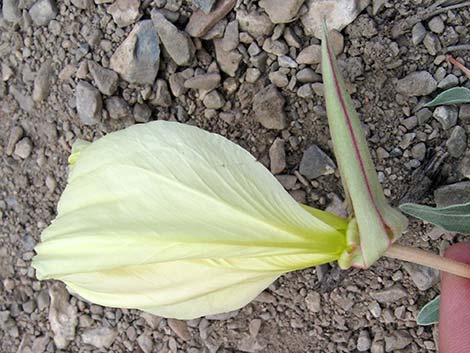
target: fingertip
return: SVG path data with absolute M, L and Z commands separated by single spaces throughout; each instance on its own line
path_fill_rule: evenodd
M 470 280 L 447 273 L 442 273 L 440 310 L 439 331 L 439 348 L 442 353 L 453 353 L 470 352 Z M 470 263 L 470 243 L 459 243 L 448 248 L 444 256 L 461 262 Z
M 462 262 L 466 263 L 470 263 L 470 242 L 462 242 L 464 243 L 459 243 L 452 246 L 447 249 L 446 250 L 444 254 L 445 257 L 453 259 Z

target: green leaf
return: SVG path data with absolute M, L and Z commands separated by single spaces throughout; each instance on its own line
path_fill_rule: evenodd
M 420 325 L 425 326 L 434 324 L 438 323 L 439 319 L 439 314 L 440 296 L 438 296 L 432 300 L 425 305 L 420 311 L 417 317 L 417 323 Z
M 450 206 L 442 208 L 437 208 L 415 204 L 408 203 L 400 205 L 400 209 L 404 212 L 412 216 L 439 226 L 449 231 L 466 234 L 470 234 L 470 203 Z
M 460 104 L 465 103 L 470 103 L 470 89 L 463 87 L 455 87 L 447 90 L 441 93 L 435 98 L 424 106 L 427 107 L 432 107 L 440 105 Z
M 33 263 L 39 279 L 57 279 L 65 282 L 70 289 L 91 302 L 108 306 L 140 309 L 161 316 L 188 319 L 237 309 L 248 303 L 283 273 L 337 260 L 345 250 L 347 221 L 298 204 L 267 169 L 245 150 L 221 136 L 187 125 L 171 122 L 158 121 L 131 127 L 108 135 L 90 144 L 79 142 L 73 149 L 72 167 L 67 185 L 60 199 L 57 217 L 42 234 Z
M 406 217 L 388 205 L 378 178 L 369 150 L 361 122 L 346 88 L 328 39 L 326 24 L 324 23 L 322 46 L 322 70 L 328 120 L 336 158 L 339 166 L 342 181 L 348 201 L 352 210 L 352 216 L 357 220 L 357 228 L 352 227 L 348 233 L 348 246 L 352 248 L 350 262 L 353 266 L 366 268 L 372 265 L 388 248 L 392 243 L 398 239 L 407 225 Z M 348 261 L 344 259 L 340 262 L 340 267 L 348 267 Z M 357 234 L 360 241 L 357 245 Z

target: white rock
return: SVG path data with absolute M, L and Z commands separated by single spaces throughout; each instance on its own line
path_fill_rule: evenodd
M 117 335 L 117 330 L 112 328 L 106 327 L 98 327 L 100 328 L 89 329 L 82 333 L 81 337 L 83 342 L 87 344 L 91 345 L 97 348 L 106 348 L 112 345 Z
M 130 25 L 136 22 L 142 15 L 140 11 L 140 0 L 117 0 L 107 8 L 107 12 L 112 15 L 114 22 L 120 27 L 125 27 Z
M 286 23 L 290 22 L 294 20 L 298 13 L 300 8 L 304 2 L 304 0 L 259 0 L 259 6 L 263 8 L 266 12 L 273 23 Z
M 69 295 L 64 286 L 59 283 L 54 283 L 49 290 L 50 299 L 49 318 L 49 322 L 53 335 L 54 343 L 58 349 L 65 349 L 71 341 L 73 341 L 75 337 L 75 333 L 77 322 L 77 308 L 69 303 Z
M 301 18 L 306 34 L 315 36 L 317 38 L 321 39 L 322 33 L 322 23 L 324 17 L 329 29 L 335 29 L 340 31 L 354 20 L 368 4 L 368 1 L 348 0 L 307 0 L 306 3 L 308 10 Z
M 48 25 L 49 21 L 55 18 L 58 12 L 57 9 L 56 4 L 54 0 L 39 0 L 29 9 L 29 14 L 34 23 L 39 26 Z
M 19 2 L 18 0 L 3 0 L 3 5 L 2 10 L 3 16 L 6 21 L 14 23 L 18 23 L 21 19 L 21 13 L 18 6 Z

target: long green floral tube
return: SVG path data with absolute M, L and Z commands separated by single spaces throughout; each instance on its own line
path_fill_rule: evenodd
M 57 217 L 42 234 L 33 263 L 39 279 L 57 279 L 65 282 L 71 291 L 92 302 L 107 306 L 139 309 L 165 317 L 188 319 L 237 309 L 247 304 L 283 273 L 337 260 L 346 252 L 346 234 L 348 222 L 335 216 L 296 203 L 265 167 L 246 151 L 223 137 L 190 126 L 172 122 L 157 121 L 128 128 L 108 135 L 90 144 L 80 140 L 75 143 L 70 159 L 71 167 L 68 182 L 59 202 Z
M 324 24 L 322 47 L 322 67 L 327 113 L 336 158 L 338 163 L 342 181 L 351 211 L 351 216 L 357 225 L 356 231 L 351 230 L 348 237 L 348 245 L 353 251 L 341 258 L 339 265 L 344 268 L 351 265 L 356 267 L 367 268 L 373 264 L 401 235 L 408 223 L 406 217 L 388 204 L 377 176 L 360 120 L 349 95 L 346 90 L 344 81 L 339 70 L 327 35 L 326 24 Z

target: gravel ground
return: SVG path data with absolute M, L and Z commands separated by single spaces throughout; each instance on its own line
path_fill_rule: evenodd
M 340 271 L 334 263 L 284 275 L 251 303 L 238 311 L 189 321 L 168 320 L 134 310 L 103 308 L 70 296 L 61 283 L 37 281 L 30 263 L 41 232 L 54 217 L 57 201 L 66 183 L 68 154 L 76 137 L 91 140 L 130 125 L 158 119 L 184 122 L 221 134 L 244 147 L 268 167 L 297 201 L 344 214 L 343 196 L 329 138 L 319 64 L 318 20 L 324 12 L 331 27 L 338 29 L 333 35 L 334 47 L 363 123 L 386 195 L 394 205 L 403 200 L 444 205 L 470 199 L 470 171 L 470 154 L 467 137 L 470 132 L 470 105 L 429 109 L 422 106 L 445 88 L 469 85 L 468 77 L 445 60 L 448 52 L 464 64 L 470 65 L 469 49 L 455 50 L 455 46 L 469 44 L 470 8 L 460 1 L 394 0 L 257 0 L 123 0 L 3 0 L 0 21 L 0 294 L 0 351 L 5 353 L 78 352 L 213 352 L 436 352 L 437 331 L 432 327 L 418 327 L 414 319 L 420 307 L 439 292 L 438 272 L 382 258 L 368 271 Z M 400 242 L 439 252 L 463 238 L 459 235 L 445 232 L 414 220 Z

